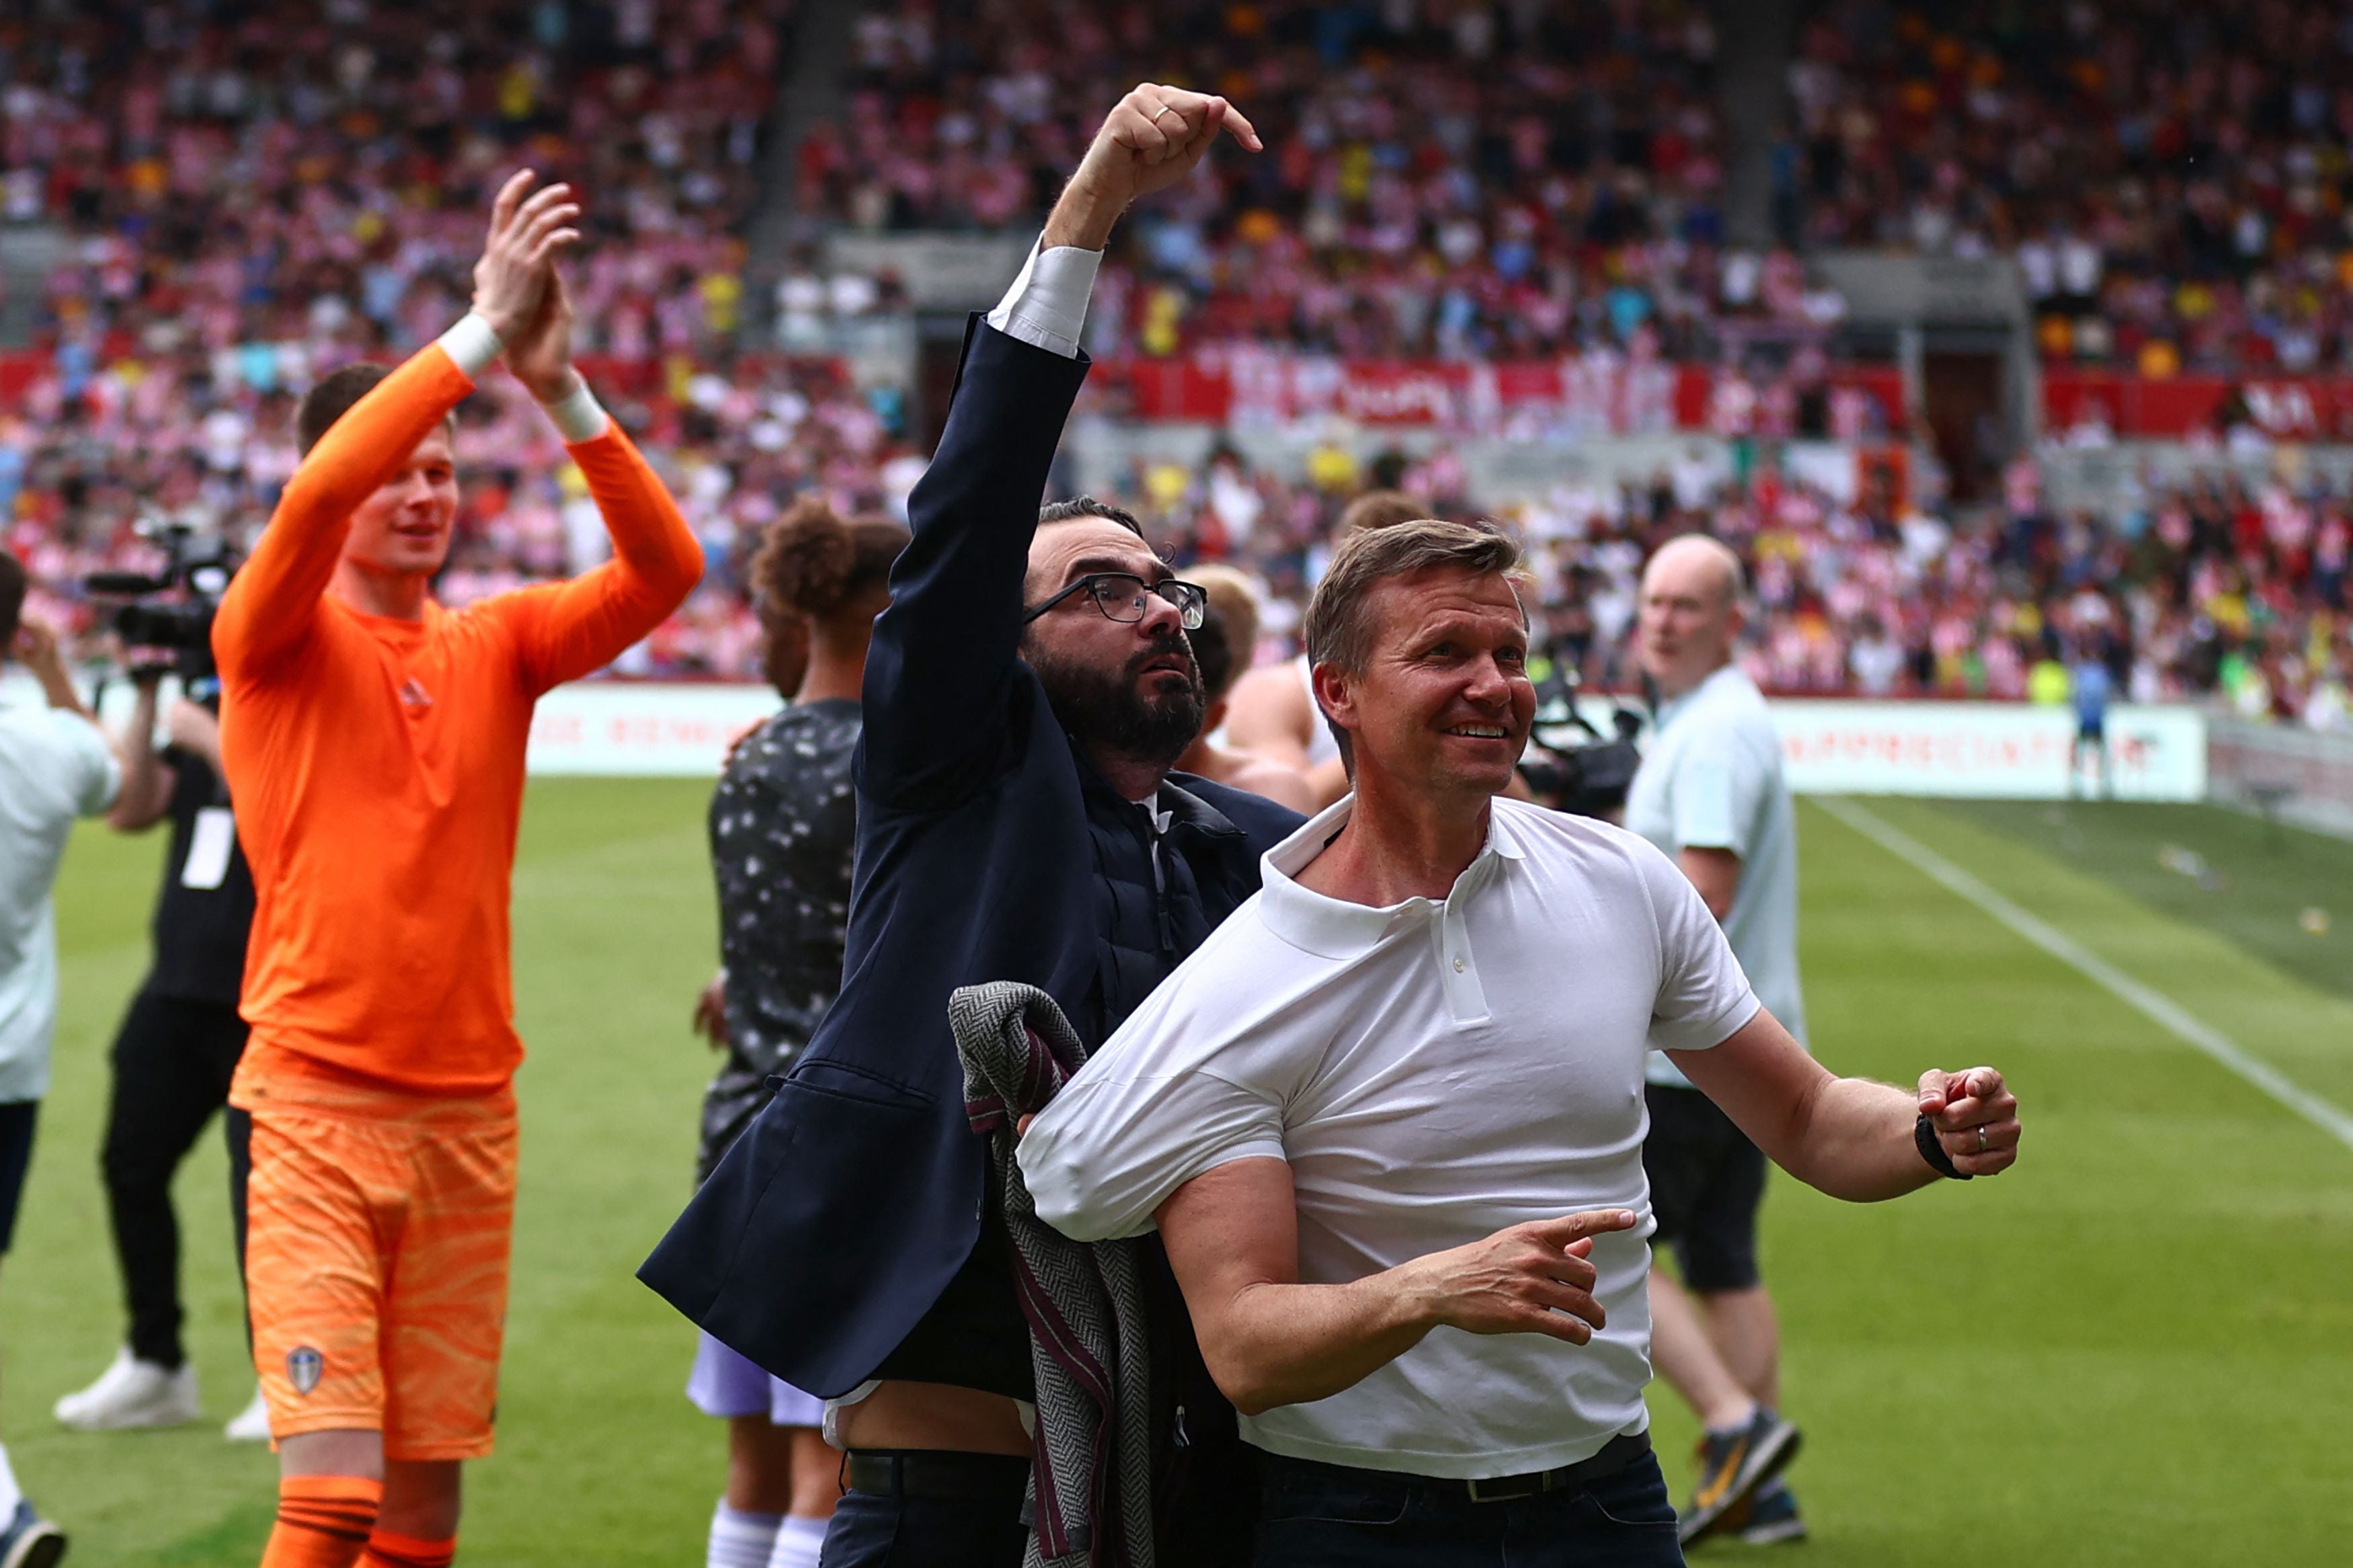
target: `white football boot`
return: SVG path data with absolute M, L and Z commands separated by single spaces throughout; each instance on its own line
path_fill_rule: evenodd
M 268 1443 L 271 1437 L 267 1405 L 261 1391 L 258 1385 L 251 1400 L 246 1408 L 225 1426 L 224 1436 L 231 1441 Z
M 192 1363 L 174 1371 L 135 1358 L 126 1346 L 97 1381 L 85 1389 L 60 1398 L 53 1408 L 57 1420 L 72 1430 L 97 1431 L 174 1426 L 201 1419 L 202 1410 L 195 1371 Z

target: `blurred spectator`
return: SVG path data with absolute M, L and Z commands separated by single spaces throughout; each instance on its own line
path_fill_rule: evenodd
M 2123 517 L 2048 516 L 2031 464 L 2010 475 L 2007 509 L 1976 517 L 1888 507 L 1877 497 L 1845 503 L 1765 462 L 1742 482 L 1690 471 L 1620 487 L 1567 487 L 1521 500 L 1479 495 L 1443 449 L 1419 459 L 1375 462 L 1401 486 L 1440 496 L 1441 515 L 1495 515 L 1528 544 L 1542 640 L 1594 688 L 1631 689 L 1635 674 L 1620 661 L 1641 565 L 1658 542 L 1703 530 L 1735 544 L 1749 565 L 1758 606 L 1740 661 L 1763 688 L 1785 694 L 2028 699 L 2038 666 L 2093 657 L 2108 668 L 2119 697 L 2137 701 L 2219 700 L 2250 714 L 2318 724 L 2344 722 L 2345 680 L 2353 665 L 2353 493 L 2274 481 L 2252 490 L 2233 481 L 2199 480 Z M 1295 652 L 1295 616 L 1321 568 L 1321 540 L 1353 493 L 1252 472 L 1231 447 L 1218 448 L 1198 474 L 1144 467 L 1121 489 L 1180 563 L 1229 559 L 1271 585 L 1261 662 Z M 1254 523 L 1239 541 L 1223 519 L 1246 494 Z
M 121 359 L 90 375 L 76 397 L 55 373 L 34 382 L 21 414 L 0 413 L 0 489 L 11 492 L 0 534 L 28 563 L 39 611 L 90 647 L 102 611 L 78 590 L 88 571 L 156 565 L 156 553 L 133 530 L 143 517 L 174 516 L 248 542 L 265 521 L 293 463 L 290 395 L 211 379 L 201 361 Z M 732 374 L 683 374 L 636 395 L 607 382 L 598 390 L 661 469 L 712 562 L 709 575 L 683 611 L 623 662 L 626 674 L 748 676 L 758 668 L 758 626 L 744 594 L 744 566 L 760 528 L 798 493 L 819 492 L 842 510 L 899 511 L 920 468 L 882 411 L 832 362 L 744 358 L 729 363 Z M 570 574 L 594 563 L 607 547 L 592 506 L 554 430 L 513 382 L 493 374 L 460 412 L 458 452 L 467 475 L 449 565 L 437 586 L 443 603 L 461 605 L 522 582 Z
M 907 0 L 861 10 L 849 111 L 803 149 L 797 205 L 856 226 L 1022 228 L 1040 216 L 1107 103 L 1141 79 L 1227 93 L 1250 114 L 1271 150 L 1263 158 L 1216 157 L 1206 176 L 1166 195 L 1123 230 L 1098 285 L 1088 344 L 1096 356 L 1160 355 L 1218 343 L 1287 344 L 1363 357 L 1533 358 L 1589 344 L 1713 358 L 1715 321 L 1735 317 L 1815 334 L 1839 317 L 1837 297 L 1810 288 L 1792 255 L 1727 255 L 1721 247 L 1722 154 L 1713 82 L 1715 37 L 1704 5 L 1570 0 L 1556 4 L 1328 5 L 1299 0 L 1181 0 L 1146 11 L 1067 0 L 992 0 L 956 8 Z
M 773 295 L 786 357 L 743 353 L 743 229 L 792 6 L 787 0 L 263 3 L 232 7 L 39 4 L 0 18 L 0 215 L 62 226 L 72 242 L 43 300 L 41 372 L 0 406 L 0 532 L 31 565 L 37 609 L 88 638 L 99 613 L 74 587 L 85 571 L 143 563 L 142 510 L 251 534 L 292 468 L 292 394 L 338 362 L 405 353 L 462 310 L 485 183 L 521 163 L 582 183 L 591 214 L 574 282 L 594 378 L 676 489 L 714 569 L 687 609 L 622 662 L 625 675 L 754 677 L 759 637 L 742 589 L 743 555 L 762 523 L 809 489 L 845 511 L 899 509 L 923 464 L 904 430 L 903 388 L 859 385 L 826 348 L 832 329 L 903 306 L 897 282 L 829 272 L 816 247 L 791 253 Z M 1107 101 L 1137 79 L 1177 79 L 1230 93 L 1269 134 L 1265 158 L 1223 156 L 1122 232 L 1099 283 L 1088 346 L 1102 358 L 1205 351 L 1247 371 L 1269 353 L 1552 359 L 1574 386 L 1639 392 L 1679 358 L 1720 363 L 1705 426 L 1732 438 L 1871 434 L 1888 415 L 1829 378 L 1825 351 L 1842 310 L 1791 255 L 1723 249 L 1712 28 L 1696 3 L 1212 4 L 1142 14 L 1071 0 L 895 1 L 860 11 L 847 113 L 809 138 L 792 174 L 801 208 L 863 227 L 1029 225 Z M 2215 696 L 2245 712 L 2345 724 L 2353 498 L 2309 484 L 2199 481 L 2112 518 L 2052 515 L 2031 461 L 2011 466 L 1992 515 L 1956 510 L 1933 453 L 1915 443 L 1907 510 L 1873 495 L 1845 505 L 1764 459 L 1740 478 L 1696 443 L 1648 484 L 1493 495 L 1450 449 L 1364 463 L 1335 433 L 1292 479 L 1220 446 L 1198 467 L 1145 465 L 1124 489 L 1185 560 L 1232 560 L 1268 584 L 1256 657 L 1286 658 L 1338 510 L 1366 488 L 1429 494 L 1443 515 L 1498 514 L 1528 537 L 1547 637 L 1593 683 L 1612 685 L 1646 548 L 1672 532 L 1705 528 L 1744 552 L 1761 602 L 1746 662 L 1763 685 L 1784 691 L 2021 697 L 2038 665 L 2088 639 L 2131 699 Z M 2316 0 L 2174 7 L 2084 0 L 2031 12 L 1824 0 L 1798 40 L 1791 240 L 2015 255 L 2050 353 L 2168 373 L 2211 364 L 2353 365 L 2353 238 L 2342 197 L 2353 21 Z M 468 488 L 443 597 L 453 603 L 590 564 L 604 540 L 550 430 L 497 375 L 462 416 Z M 2260 457 L 2268 441 L 2240 403 L 2204 437 L 2218 453 Z M 1540 441 L 1589 437 L 1576 397 L 1509 435 Z M 2116 410 L 2090 400 L 2063 442 L 2112 444 Z
M 2232 367 L 2289 373 L 2353 369 L 2353 219 L 2343 198 L 2347 146 L 2353 126 L 2353 12 L 2335 0 L 2217 0 L 2194 5 L 2096 0 L 2019 7 L 1827 0 L 1803 28 L 1789 79 L 1800 122 L 1805 232 L 1792 243 L 1882 247 L 1966 257 L 2014 254 L 2047 357 L 2133 365 L 2147 375 Z

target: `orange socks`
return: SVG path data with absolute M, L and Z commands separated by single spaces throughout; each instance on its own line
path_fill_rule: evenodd
M 375 1528 L 384 1492 L 382 1482 L 350 1477 L 322 1476 L 281 1479 L 277 1519 L 259 1568 L 452 1568 L 456 1540 L 428 1541 L 384 1531 Z
M 354 1568 L 367 1544 L 383 1499 L 382 1482 L 353 1477 L 314 1476 L 281 1479 L 277 1519 L 261 1560 L 261 1568 Z
M 456 1540 L 429 1541 L 377 1531 L 369 1537 L 364 1555 L 359 1559 L 358 1568 L 450 1568 L 455 1555 Z

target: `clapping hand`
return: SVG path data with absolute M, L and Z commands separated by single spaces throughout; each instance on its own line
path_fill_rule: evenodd
M 561 293 L 551 263 L 556 252 L 580 239 L 580 231 L 572 226 L 581 214 L 568 184 L 557 183 L 526 195 L 537 175 L 525 169 L 508 178 L 494 198 L 489 237 L 473 273 L 475 287 L 471 308 L 512 352 L 537 327 L 544 330 L 551 290 Z M 560 307 L 568 346 L 569 307 Z
M 1957 1170 L 1969 1176 L 1996 1174 L 2014 1164 L 2021 1132 L 2016 1097 L 2006 1089 L 2001 1073 L 1989 1067 L 1977 1067 L 1957 1074 L 1931 1069 L 1921 1076 L 1918 1092 L 1919 1111 L 1930 1121 L 1945 1153 Z
M 514 337 L 508 337 L 505 361 L 510 371 L 543 405 L 561 403 L 579 384 L 580 377 L 572 362 L 572 329 L 575 316 L 563 279 L 551 264 L 538 309 Z

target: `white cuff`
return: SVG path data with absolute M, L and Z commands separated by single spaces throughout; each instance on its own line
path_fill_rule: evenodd
M 470 311 L 438 339 L 438 343 L 470 379 L 478 379 L 503 352 L 503 342 L 482 318 Z
M 611 422 L 584 378 L 578 378 L 575 372 L 575 386 L 572 393 L 557 403 L 542 405 L 567 444 L 576 444 L 594 439 L 604 434 Z
M 1043 247 L 1040 237 L 1000 304 L 986 317 L 989 325 L 1013 338 L 1068 358 L 1077 358 L 1083 321 L 1103 253 L 1072 247 Z

